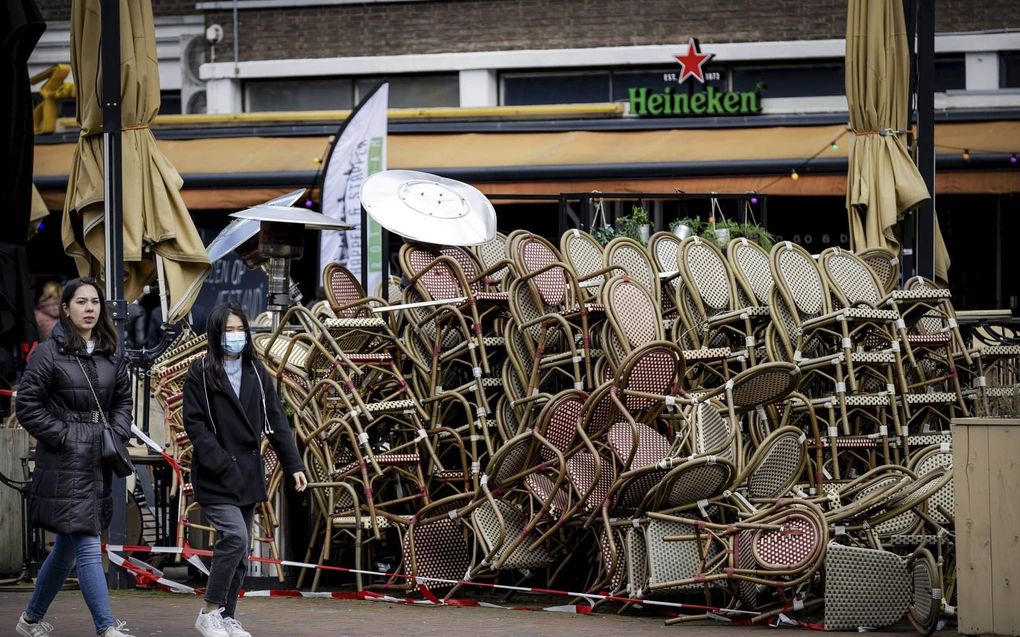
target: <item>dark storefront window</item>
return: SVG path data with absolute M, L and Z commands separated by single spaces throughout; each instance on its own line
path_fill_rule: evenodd
M 1000 88 L 1020 88 L 1020 52 L 1004 52 L 999 54 L 999 66 L 1000 64 L 999 76 Z
M 380 82 L 383 78 L 296 78 L 281 80 L 255 80 L 245 83 L 246 103 L 245 110 L 249 112 L 325 110 L 350 109 Z M 393 108 L 459 106 L 459 74 L 453 73 L 390 77 L 389 105 Z
M 763 85 L 762 95 L 767 98 L 845 95 L 844 66 L 841 62 L 825 61 L 810 66 L 780 65 L 734 66 L 731 71 L 733 91 L 753 91 L 759 83 Z
M 504 74 L 502 80 L 502 105 L 564 104 L 581 103 L 596 103 L 609 101 L 610 93 L 610 74 L 607 70 L 602 72 L 573 73 Z
M 353 107 L 353 82 L 348 79 L 315 79 L 258 80 L 246 82 L 246 112 L 267 112 L 345 109 Z
M 965 63 L 964 56 L 959 55 L 957 56 L 937 56 L 935 62 L 935 74 L 934 83 L 936 92 L 944 92 L 950 90 L 964 90 L 966 86 L 965 75 Z

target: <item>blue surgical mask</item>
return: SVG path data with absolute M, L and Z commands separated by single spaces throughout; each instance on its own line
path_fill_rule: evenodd
M 222 337 L 221 344 L 224 351 L 227 355 L 236 356 L 241 354 L 247 343 L 247 334 L 243 332 L 225 332 Z

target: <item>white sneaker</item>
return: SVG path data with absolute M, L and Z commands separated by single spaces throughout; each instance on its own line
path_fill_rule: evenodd
M 99 635 L 99 637 L 134 637 L 129 635 L 126 628 L 126 622 L 122 621 L 117 621 L 114 625 L 107 628 L 104 632 Z
M 29 623 L 22 612 L 16 627 L 17 632 L 25 637 L 48 637 L 55 630 L 51 624 L 41 621 L 34 623 Z
M 245 630 L 239 622 L 234 617 L 225 617 L 222 621 L 229 637 L 252 637 L 251 633 Z
M 208 613 L 200 611 L 195 623 L 195 628 L 205 637 L 231 637 L 225 628 L 222 615 L 223 609 L 221 608 Z

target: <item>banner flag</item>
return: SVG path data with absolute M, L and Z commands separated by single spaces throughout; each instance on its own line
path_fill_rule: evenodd
M 382 82 L 364 97 L 341 126 L 326 161 L 322 191 L 322 214 L 354 226 L 350 231 L 325 231 L 321 233 L 319 280 L 326 265 L 337 261 L 357 276 L 370 296 L 381 281 L 382 263 L 382 228 L 366 216 L 367 226 L 362 228 L 361 186 L 370 175 L 386 169 L 386 150 L 388 91 L 388 82 Z M 367 257 L 368 281 L 362 280 L 362 261 Z M 367 232 L 367 255 L 362 255 L 362 231 Z

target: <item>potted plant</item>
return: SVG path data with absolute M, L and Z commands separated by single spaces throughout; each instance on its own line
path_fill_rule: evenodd
M 617 236 L 615 228 L 609 224 L 592 227 L 590 233 L 595 240 L 601 245 L 604 246 Z
M 702 233 L 704 226 L 704 222 L 698 217 L 684 217 L 671 222 L 669 226 L 670 231 L 678 238 L 682 240 L 692 236 L 696 236 Z
M 743 226 L 737 222 L 724 219 L 716 221 L 712 220 L 707 224 L 702 233 L 702 237 L 715 243 L 720 249 L 724 250 L 732 238 L 743 236 Z
M 754 223 L 746 223 L 741 225 L 741 232 L 740 236 L 746 237 L 748 240 L 753 241 L 767 251 L 771 250 L 774 243 L 774 238 L 764 227 Z
M 634 238 L 644 245 L 648 243 L 651 232 L 650 220 L 646 210 L 643 206 L 635 205 L 632 208 L 631 220 L 636 228 L 638 236 Z

